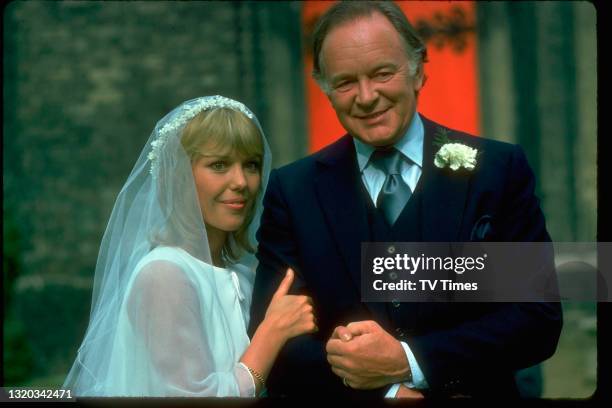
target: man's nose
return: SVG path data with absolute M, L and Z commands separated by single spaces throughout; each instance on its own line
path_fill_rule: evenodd
M 368 79 L 360 79 L 358 82 L 358 92 L 357 96 L 356 101 L 359 105 L 366 107 L 371 106 L 377 100 L 378 94 L 372 85 L 371 81 Z
M 245 175 L 244 170 L 240 164 L 237 164 L 233 166 L 230 176 L 231 177 L 230 184 L 230 188 L 238 190 L 245 188 L 247 183 Z

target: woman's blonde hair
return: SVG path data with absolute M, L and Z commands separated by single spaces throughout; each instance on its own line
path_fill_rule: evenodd
M 229 108 L 217 108 L 212 110 L 202 111 L 189 121 L 183 130 L 181 137 L 181 144 L 192 164 L 201 157 L 201 149 L 203 145 L 220 154 L 235 152 L 244 157 L 259 157 L 263 163 L 264 147 L 263 138 L 257 125 L 243 113 Z M 244 222 L 236 231 L 231 233 L 230 237 L 222 249 L 222 255 L 231 262 L 239 260 L 241 249 L 251 253 L 255 251 L 248 239 L 247 230 L 254 216 L 255 204 L 250 209 Z M 260 192 L 259 190 L 253 201 L 255 203 Z

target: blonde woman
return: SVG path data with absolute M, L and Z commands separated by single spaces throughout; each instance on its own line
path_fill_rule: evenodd
M 270 150 L 257 119 L 243 103 L 219 95 L 190 100 L 177 107 L 158 122 L 117 199 L 102 242 L 96 268 L 90 322 L 75 362 L 64 384 L 78 396 L 257 396 L 265 392 L 265 380 L 279 350 L 290 337 L 317 331 L 310 297 L 287 295 L 294 273 L 289 269 L 268 307 L 266 316 L 251 340 L 246 334 L 256 263 L 253 254 L 256 246 L 255 235 L 262 208 L 262 195 L 267 183 L 271 163 Z

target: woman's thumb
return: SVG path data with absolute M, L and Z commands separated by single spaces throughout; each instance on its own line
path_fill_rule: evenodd
M 285 276 L 279 285 L 279 286 L 274 295 L 273 298 L 277 298 L 286 295 L 289 291 L 294 279 L 294 271 L 290 268 L 288 268 Z

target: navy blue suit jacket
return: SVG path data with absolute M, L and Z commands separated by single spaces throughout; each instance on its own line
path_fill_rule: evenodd
M 356 391 L 343 386 L 340 378 L 333 374 L 326 359 L 325 344 L 336 326 L 359 320 L 375 320 L 399 340 L 407 342 L 414 354 L 430 387 L 430 395 L 517 395 L 513 371 L 542 361 L 554 354 L 562 324 L 560 304 L 556 303 L 402 303 L 400 322 L 390 323 L 385 303 L 362 303 L 360 299 L 360 253 L 362 241 L 368 241 L 368 228 L 364 192 L 351 136 L 346 135 L 336 142 L 316 153 L 272 172 L 264 200 L 264 210 L 259 231 L 258 266 L 254 289 L 249 332 L 251 336 L 263 318 L 271 297 L 289 265 L 297 272 L 291 293 L 307 294 L 313 298 L 320 331 L 313 335 L 304 335 L 290 340 L 282 350 L 268 379 L 269 395 L 300 395 L 323 392 L 335 395 L 381 397 L 388 387 L 370 391 Z M 520 147 L 452 131 L 449 135 L 451 139 L 476 148 L 481 151 L 475 171 L 454 173 L 434 166 L 434 133 L 442 126 L 423 117 L 425 131 L 423 160 L 421 225 L 423 241 L 434 242 L 483 240 L 494 241 L 550 241 L 538 200 L 534 194 L 534 176 Z

